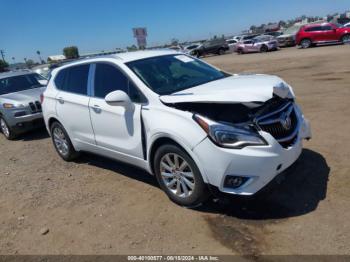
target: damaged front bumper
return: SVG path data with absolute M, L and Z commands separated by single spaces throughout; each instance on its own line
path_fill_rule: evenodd
M 208 138 L 204 140 L 193 149 L 193 151 L 200 163 L 200 168 L 205 180 L 211 185 L 215 186 L 222 192 L 241 195 L 253 195 L 268 184 L 274 178 L 294 163 L 298 158 L 302 151 L 302 139 L 311 139 L 311 133 L 309 121 L 303 116 L 299 108 L 296 108 L 299 122 L 298 129 L 298 134 L 293 145 L 286 148 L 282 147 L 270 134 L 264 131 L 260 131 L 260 135 L 267 141 L 268 145 L 264 146 L 249 146 L 242 149 L 233 149 L 218 147 Z M 225 178 L 229 176 L 238 177 L 245 177 L 244 182 L 241 186 L 233 188 L 225 185 Z

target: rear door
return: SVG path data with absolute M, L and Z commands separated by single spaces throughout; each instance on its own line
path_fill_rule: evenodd
M 94 136 L 91 124 L 88 105 L 89 105 L 88 86 L 88 81 L 90 65 L 88 64 L 83 64 L 62 69 L 55 78 L 55 84 L 58 91 L 56 98 L 56 111 L 58 116 L 64 127 L 67 131 L 72 141 L 82 142 L 91 144 L 95 144 Z
M 95 135 L 96 144 L 104 148 L 126 155 L 139 158 L 143 158 L 142 142 L 141 135 L 141 94 L 134 85 L 119 67 L 111 63 L 101 63 L 95 63 L 93 89 L 89 105 L 91 120 Z M 134 108 L 131 110 L 127 110 L 122 106 L 111 106 L 105 102 L 105 96 L 111 92 L 117 90 L 121 90 L 128 94 L 131 99 L 134 103 Z

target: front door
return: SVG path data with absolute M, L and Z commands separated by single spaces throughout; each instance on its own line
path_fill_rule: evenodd
M 129 157 L 143 158 L 142 142 L 141 135 L 141 104 L 135 102 L 132 109 L 127 109 L 123 106 L 113 106 L 106 103 L 104 98 L 109 93 L 116 90 L 121 90 L 128 94 L 132 100 L 135 96 L 135 87 L 116 65 L 108 63 L 96 63 L 95 71 L 95 75 L 92 95 L 90 99 L 89 106 L 91 121 L 95 135 L 96 145 Z

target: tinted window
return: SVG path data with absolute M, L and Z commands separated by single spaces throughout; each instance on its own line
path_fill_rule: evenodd
M 36 74 L 25 74 L 27 75 L 22 75 L 4 78 L 0 79 L 0 95 L 11 93 L 18 92 L 30 89 L 37 88 L 43 86 L 37 81 L 43 79 L 40 75 Z
M 82 65 L 70 67 L 62 70 L 58 73 L 55 79 L 55 83 L 56 87 L 60 90 L 79 94 L 86 95 L 87 95 L 87 85 L 89 69 L 89 64 L 85 64 L 87 65 Z
M 323 26 L 322 29 L 325 31 L 334 29 L 330 26 Z
M 66 74 L 65 87 L 66 85 L 65 89 L 70 92 L 80 94 L 87 95 L 87 85 L 89 69 L 89 65 L 88 64 L 84 65 L 76 66 L 68 68 L 68 70 Z
M 314 27 L 310 27 L 305 30 L 307 32 L 318 31 L 322 31 L 322 27 L 320 26 L 316 26 Z
M 95 97 L 101 98 L 105 98 L 107 94 L 113 91 L 119 90 L 123 91 L 129 95 L 132 101 L 137 102 L 141 102 L 141 96 L 138 90 L 121 71 L 114 66 L 109 64 L 99 63 L 96 66 L 94 85 L 94 93 Z

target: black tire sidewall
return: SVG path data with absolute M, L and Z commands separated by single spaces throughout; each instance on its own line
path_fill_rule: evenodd
M 161 146 L 156 152 L 153 160 L 154 162 L 154 172 L 158 182 L 161 188 L 173 202 L 182 206 L 191 207 L 195 207 L 203 203 L 209 196 L 207 185 L 203 182 L 202 176 L 197 166 L 193 160 L 183 149 L 176 145 L 171 144 L 167 144 Z M 186 198 L 182 198 L 175 195 L 166 187 L 160 173 L 160 162 L 162 157 L 168 153 L 175 153 L 179 155 L 188 163 L 192 170 L 194 176 L 195 182 L 195 188 L 191 195 Z
M 304 48 L 310 48 L 312 44 L 311 40 L 307 39 L 303 39 L 301 42 L 301 47 Z M 307 41 L 308 43 L 308 45 L 307 46 L 303 46 L 303 42 L 304 42 Z
M 68 134 L 63 126 L 58 122 L 54 122 L 51 126 L 50 129 L 52 141 L 55 149 L 59 156 L 66 161 L 70 161 L 74 159 L 78 156 L 78 154 L 75 150 L 70 139 Z M 53 132 L 55 128 L 60 128 L 63 133 L 68 143 L 68 152 L 66 155 L 62 155 L 57 148 L 55 143 L 54 141 Z
M 260 48 L 260 52 L 264 53 L 268 51 L 268 47 L 265 45 L 264 45 Z

